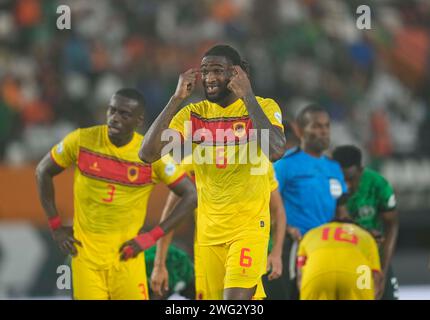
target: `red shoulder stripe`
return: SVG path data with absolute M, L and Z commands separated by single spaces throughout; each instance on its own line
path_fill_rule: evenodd
M 96 179 L 112 182 L 129 186 L 139 186 L 152 183 L 152 169 L 151 165 L 123 160 L 124 159 L 117 159 L 106 155 L 106 156 L 81 147 L 79 152 L 78 165 L 79 170 L 86 176 Z

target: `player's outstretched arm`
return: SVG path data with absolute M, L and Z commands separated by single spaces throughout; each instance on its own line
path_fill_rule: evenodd
M 58 213 L 55 202 L 55 192 L 53 180 L 53 177 L 61 173 L 64 169 L 56 164 L 51 158 L 50 153 L 48 153 L 39 163 L 36 169 L 36 176 L 39 198 L 41 203 L 48 218 L 50 226 L 52 231 L 53 237 L 60 249 L 65 254 L 70 254 L 74 256 L 78 253 L 75 244 L 82 246 L 80 242 L 74 238 L 72 227 L 62 226 L 59 214 Z
M 281 129 L 273 125 L 263 111 L 256 98 L 253 92 L 249 78 L 246 72 L 239 66 L 233 66 L 235 74 L 231 78 L 228 87 L 237 97 L 243 100 L 248 111 L 248 113 L 252 121 L 254 129 L 260 130 L 265 129 L 269 130 L 269 155 L 267 155 L 271 161 L 276 161 L 282 156 L 286 148 L 286 139 L 284 134 Z
M 282 274 L 282 258 L 283 246 L 285 237 L 286 229 L 286 218 L 285 211 L 283 205 L 281 196 L 277 188 L 275 190 L 271 192 L 270 204 L 270 208 L 271 218 L 274 223 L 273 246 L 271 251 L 268 257 L 267 266 L 267 271 L 271 271 L 268 276 L 268 280 L 278 279 Z
M 123 244 L 120 249 L 120 260 L 127 260 L 136 257 L 140 252 L 149 248 L 156 244 L 156 241 L 172 230 L 187 214 L 192 214 L 197 206 L 197 196 L 196 189 L 191 180 L 188 178 L 183 179 L 177 184 L 171 187 L 171 189 L 180 199 L 170 215 L 156 227 L 149 232 L 140 234 L 131 240 L 128 241 Z
M 385 234 L 385 238 L 383 244 L 383 259 L 381 262 L 382 266 L 382 274 L 383 278 L 382 280 L 385 288 L 385 281 L 387 281 L 386 277 L 388 269 L 390 265 L 394 251 L 397 239 L 399 226 L 398 215 L 397 210 L 391 210 L 381 213 L 381 218 L 383 223 Z
M 150 281 L 151 288 L 154 293 L 161 297 L 167 293 L 169 289 L 168 283 L 169 279 L 168 270 L 166 266 L 167 255 L 169 246 L 173 238 L 174 230 L 171 230 L 168 234 L 157 241 L 156 249 L 156 253 L 154 261 L 154 265 Z M 170 192 L 167 199 L 161 216 L 160 221 L 164 221 L 171 213 L 173 209 L 179 201 L 180 199 L 174 192 Z
M 190 96 L 195 87 L 198 71 L 199 70 L 193 68 L 188 70 L 180 75 L 176 91 L 160 114 L 151 125 L 146 134 L 139 152 L 139 158 L 146 163 L 152 163 L 163 156 L 162 151 L 164 146 L 170 142 L 161 140 L 162 133 L 169 128 L 169 124 L 175 115 L 179 110 L 181 105 L 186 98 Z

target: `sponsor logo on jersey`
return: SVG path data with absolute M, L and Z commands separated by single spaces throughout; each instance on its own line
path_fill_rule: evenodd
M 90 167 L 91 170 L 95 171 L 100 172 L 101 170 L 98 165 L 98 162 L 96 161 L 92 163 Z
M 62 142 L 60 142 L 57 146 L 56 150 L 58 154 L 61 154 L 64 150 L 64 143 Z
M 165 168 L 165 172 L 167 176 L 171 176 L 175 173 L 176 169 L 176 168 L 175 164 L 171 163 L 167 163 L 169 164 L 166 164 Z
M 282 116 L 280 112 L 275 112 L 274 115 L 275 119 L 281 124 L 282 124 Z

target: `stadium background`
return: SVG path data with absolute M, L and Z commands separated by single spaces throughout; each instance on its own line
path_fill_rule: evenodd
M 67 133 L 75 128 L 104 122 L 107 103 L 113 91 L 125 86 L 138 87 L 144 94 L 147 105 L 146 124 L 154 119 L 168 100 L 176 85 L 179 73 L 192 66 L 198 66 L 203 52 L 213 44 L 228 43 L 237 48 L 250 63 L 254 90 L 258 95 L 275 98 L 282 108 L 286 118 L 291 118 L 299 108 L 309 101 L 319 102 L 328 109 L 332 117 L 332 146 L 348 143 L 355 143 L 365 150 L 367 164 L 380 171 L 394 184 L 398 197 L 400 217 L 400 233 L 393 265 L 399 279 L 402 298 L 430 299 L 429 252 L 430 238 L 430 91 L 430 2 L 395 0 L 376 1 L 308 0 L 221 0 L 217 1 L 165 0 L 93 0 L 52 1 L 48 0 L 0 0 L 0 298 L 47 297 L 64 297 L 69 293 L 56 289 L 57 267 L 65 262 L 51 240 L 45 217 L 37 199 L 34 172 L 35 165 L 47 151 Z M 56 178 L 58 207 L 62 215 L 72 218 L 72 170 Z M 147 225 L 152 227 L 158 220 L 166 191 L 165 186 L 158 186 L 150 202 Z M 175 243 L 190 253 L 192 236 L 190 220 L 181 224 Z M 56 9 L 61 3 L 71 7 L 71 30 L 58 30 Z M 359 30 L 356 25 L 358 5 L 369 5 L 371 9 L 371 30 Z M 196 100 L 203 97 L 201 88 L 192 97 Z

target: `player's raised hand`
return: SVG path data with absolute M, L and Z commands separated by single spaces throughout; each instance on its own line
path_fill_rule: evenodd
M 272 253 L 270 253 L 267 260 L 267 272 L 271 271 L 270 272 L 268 276 L 268 280 L 270 281 L 279 278 L 282 274 L 282 259 L 280 255 L 276 255 Z
M 199 73 L 199 69 L 193 68 L 191 68 L 180 75 L 177 87 L 175 92 L 174 95 L 175 98 L 183 100 L 190 96 L 195 87 L 197 79 Z
M 168 282 L 169 278 L 168 277 L 168 271 L 165 265 L 154 265 L 154 267 L 151 275 L 150 284 L 152 291 L 158 295 L 158 296 L 162 297 L 167 293 L 169 289 Z
M 248 76 L 246 72 L 239 66 L 233 66 L 232 69 L 232 74 L 233 74 L 227 86 L 227 88 L 235 94 L 238 98 L 242 98 L 253 93 L 250 81 Z
M 78 252 L 76 247 L 74 245 L 78 245 L 82 247 L 82 243 L 74 237 L 73 232 L 73 228 L 69 226 L 63 226 L 53 230 L 53 237 L 58 246 L 63 253 L 67 255 L 69 254 L 73 256 L 76 256 Z

